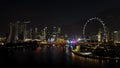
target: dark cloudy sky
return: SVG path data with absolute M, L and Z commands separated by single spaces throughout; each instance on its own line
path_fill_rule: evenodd
M 49 27 L 56 26 L 60 26 L 64 32 L 67 31 L 67 33 L 74 33 L 72 34 L 81 33 L 82 31 L 82 29 L 87 19 L 88 19 L 95 16 L 100 13 L 108 9 L 113 8 L 118 8 L 119 10 L 120 6 L 119 1 L 111 0 L 3 0 L 3 1 L 1 0 L 0 5 L 0 32 L 2 32 L 9 31 L 8 26 L 10 22 L 14 22 L 18 20 L 23 21 L 21 22 L 27 21 L 31 21 L 31 24 L 30 22 L 29 27 L 34 28 L 34 27 L 38 27 L 40 29 L 46 26 Z

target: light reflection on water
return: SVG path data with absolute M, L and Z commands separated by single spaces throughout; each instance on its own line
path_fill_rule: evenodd
M 80 56 L 73 53 L 67 48 L 66 51 L 66 53 L 69 57 L 71 54 L 72 59 L 71 57 L 72 61 L 70 62 L 74 65 L 75 65 L 79 67 L 84 67 L 88 68 L 92 67 L 99 68 L 110 68 L 108 67 L 113 68 L 119 68 L 120 66 L 120 60 L 104 60 L 89 58 Z
M 72 55 L 73 61 L 75 61 L 75 57 L 76 58 L 81 61 L 87 61 L 88 63 L 95 64 L 99 64 L 100 60 L 96 59 L 87 58 L 75 55 L 73 52 Z M 102 61 L 101 59 L 102 63 L 104 63 L 103 59 Z
M 85 67 L 89 68 L 91 67 L 100 68 L 104 68 L 102 67 L 106 68 L 115 66 L 113 67 L 115 68 L 119 67 L 120 62 L 118 61 L 120 60 L 115 61 L 117 60 L 103 60 L 88 58 L 83 57 L 76 55 L 73 53 L 72 53 L 70 48 L 68 47 L 62 47 L 56 46 L 58 47 L 54 46 L 56 47 L 46 47 L 48 46 L 40 47 L 40 46 L 38 47 L 34 50 L 30 48 L 26 49 L 25 48 L 19 49 L 13 49 L 10 51 L 8 56 L 12 58 L 12 60 L 14 60 L 18 62 L 18 63 L 22 63 L 31 62 L 31 61 L 35 63 L 35 64 L 39 64 L 44 63 L 42 64 L 57 65 L 66 65 L 67 67 L 72 66 Z

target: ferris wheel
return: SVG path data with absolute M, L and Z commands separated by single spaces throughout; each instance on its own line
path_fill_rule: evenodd
M 98 46 L 102 44 L 105 40 L 106 36 L 106 29 L 105 25 L 101 19 L 97 17 L 92 18 L 88 19 L 83 28 L 83 34 L 84 42 L 87 42 L 85 34 L 86 30 L 87 24 L 94 20 L 100 21 L 99 22 L 101 25 L 102 23 L 103 32 L 103 36 L 101 40 L 97 45 Z

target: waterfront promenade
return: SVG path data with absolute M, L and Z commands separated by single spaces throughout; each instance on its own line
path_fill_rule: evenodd
M 89 51 L 85 50 L 87 51 L 81 50 L 80 51 L 80 46 L 78 45 L 77 47 L 76 45 L 76 49 L 72 49 L 72 52 L 77 55 L 80 56 L 90 58 L 104 60 L 120 60 L 119 53 L 120 52 L 116 49 L 120 48 L 115 46 L 111 48 L 114 48 L 112 49 L 108 49 L 108 50 L 107 52 L 104 48 L 100 49 L 99 48 L 94 50 L 87 50 Z

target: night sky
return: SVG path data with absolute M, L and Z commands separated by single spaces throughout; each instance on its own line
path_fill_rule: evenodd
M 9 32 L 9 24 L 10 22 L 14 22 L 18 21 L 18 20 L 22 22 L 26 21 L 30 21 L 28 28 L 31 28 L 38 27 L 39 29 L 40 30 L 45 27 L 54 27 L 52 26 L 62 27 L 63 34 L 64 33 L 65 33 L 73 35 L 78 35 L 82 33 L 82 30 L 85 23 L 88 19 L 96 16 L 101 17 L 105 20 L 105 25 L 106 23 L 107 27 L 118 29 L 119 25 L 120 27 L 119 22 L 120 22 L 118 18 L 120 17 L 120 12 L 117 11 L 120 11 L 120 3 L 119 1 L 111 0 L 36 0 L 11 0 L 13 1 L 7 0 L 1 0 L 0 5 L 0 32 Z M 95 25 L 93 24 L 92 24 L 88 27 L 90 28 Z M 112 17 L 112 21 L 111 19 Z M 117 22 L 116 20 L 117 18 Z

